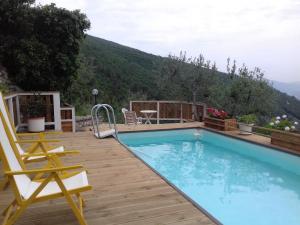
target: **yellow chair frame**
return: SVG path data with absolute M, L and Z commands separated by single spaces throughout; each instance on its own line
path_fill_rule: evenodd
M 4 219 L 2 225 L 11 225 L 15 223 L 19 217 L 23 214 L 27 207 L 34 203 L 56 199 L 61 197 L 65 197 L 80 225 L 87 225 L 83 215 L 83 208 L 86 204 L 80 194 L 81 192 L 91 190 L 92 186 L 88 185 L 81 188 L 74 189 L 68 191 L 64 185 L 63 180 L 75 174 L 73 173 L 66 173 L 64 172 L 77 169 L 81 169 L 84 167 L 80 165 L 64 167 L 45 168 L 39 169 L 27 170 L 23 161 L 20 156 L 12 137 L 9 132 L 9 128 L 4 120 L 2 112 L 0 112 L 1 119 L 6 133 L 14 153 L 22 169 L 21 171 L 12 171 L 9 165 L 8 160 L 2 148 L 2 144 L 0 142 L 0 156 L 3 162 L 4 170 L 4 174 L 12 185 L 12 188 L 15 198 L 3 212 Z M 34 192 L 29 199 L 25 199 L 21 196 L 14 178 L 15 175 L 25 175 L 48 174 L 48 176 L 44 178 L 39 180 L 40 185 Z M 39 194 L 43 189 L 51 181 L 55 181 L 61 189 L 61 193 L 52 194 L 40 197 L 38 197 Z M 76 204 L 72 197 L 73 194 L 77 199 L 78 203 Z M 49 157 L 57 157 L 54 153 Z
M 13 125 L 11 116 L 9 112 L 6 103 L 0 91 L 1 99 L 3 101 L 6 112 L 9 121 L 8 122 L 0 110 L 1 116 L 1 120 L 5 122 L 7 126 L 7 123 L 10 123 L 12 130 L 14 133 L 12 134 L 10 129 L 8 128 L 8 132 L 9 132 L 11 136 L 13 135 L 18 139 L 14 143 L 21 144 L 32 144 L 28 148 L 26 154 L 22 155 L 21 159 L 25 162 L 23 163 L 39 162 L 43 161 L 48 160 L 48 164 L 43 168 L 50 168 L 54 166 L 63 166 L 60 160 L 57 156 L 61 156 L 60 157 L 72 154 L 77 154 L 81 152 L 74 150 L 66 150 L 62 152 L 49 153 L 53 148 L 47 144 L 50 143 L 61 142 L 58 140 L 50 139 L 46 139 L 46 134 L 59 134 L 63 132 L 54 132 L 32 133 L 17 133 L 14 125 Z M 0 190 L 5 190 L 9 184 L 9 181 L 6 176 L 0 184 Z M 20 137 L 27 137 L 30 136 L 38 136 L 40 139 L 24 140 L 20 139 Z M 39 179 L 42 174 L 38 174 L 34 179 Z M 38 156 L 43 156 L 39 157 L 33 159 L 31 158 Z

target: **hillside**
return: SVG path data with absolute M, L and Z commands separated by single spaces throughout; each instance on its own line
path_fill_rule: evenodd
M 300 100 L 300 82 L 287 83 L 283 82 L 273 81 L 273 86 L 277 89 L 286 94 L 294 96 Z
M 167 99 L 159 90 L 159 79 L 162 73 L 161 71 L 165 58 L 146 53 L 138 50 L 99 38 L 87 35 L 85 40 L 81 47 L 81 53 L 80 57 L 81 63 L 81 68 L 79 72 L 79 78 L 70 90 L 71 96 L 65 99 L 82 108 L 89 108 L 89 103 L 91 103 L 91 96 L 90 91 L 94 88 L 98 88 L 100 92 L 98 102 L 105 102 L 113 105 L 117 110 L 123 107 L 128 107 L 128 104 L 131 99 Z M 300 120 L 300 101 L 295 98 L 276 90 L 276 99 L 274 99 L 274 115 L 286 113 Z M 222 83 L 230 82 L 226 74 L 218 72 L 218 76 Z M 79 113 L 85 113 L 85 110 L 79 110 Z

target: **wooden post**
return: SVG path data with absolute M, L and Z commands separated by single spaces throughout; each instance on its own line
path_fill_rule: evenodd
M 207 108 L 206 104 L 203 104 L 203 114 L 202 118 L 203 116 L 202 120 L 204 121 L 204 119 L 207 115 Z
M 53 93 L 53 101 L 54 117 L 54 122 L 55 130 L 59 130 L 60 132 L 61 128 L 61 118 L 60 101 L 60 94 L 58 93 Z
M 76 108 L 72 107 L 72 130 L 75 134 L 76 130 L 76 122 L 75 109 Z
M 159 119 L 160 117 L 159 118 L 160 114 L 160 105 L 158 104 L 160 104 L 158 100 L 157 102 L 157 124 L 161 123 L 160 122 Z
M 183 107 L 181 102 L 181 110 L 180 123 L 183 123 Z
M 9 98 L 8 101 L 8 105 L 10 116 L 11 114 L 12 123 L 15 124 L 14 117 L 13 101 L 13 98 Z
M 19 126 L 21 123 L 20 108 L 20 103 L 19 96 L 16 96 L 16 107 L 17 121 L 16 130 L 18 130 Z
M 130 111 L 132 111 L 132 101 L 130 101 Z

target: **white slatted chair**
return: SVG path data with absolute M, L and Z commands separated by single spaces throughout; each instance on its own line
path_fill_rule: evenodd
M 63 171 L 67 171 L 84 168 L 81 166 L 59 167 L 43 169 L 27 170 L 19 154 L 17 147 L 13 139 L 9 134 L 9 129 L 1 112 L 0 113 L 1 118 L 0 121 L 0 155 L 3 162 L 4 169 L 4 173 L 7 177 L 12 187 L 15 199 L 6 209 L 3 213 L 4 217 L 3 225 L 13 225 L 17 220 L 31 204 L 38 202 L 45 201 L 62 197 L 65 197 L 77 219 L 80 225 L 85 225 L 87 224 L 83 216 L 83 212 L 84 202 L 80 194 L 83 191 L 91 190 L 91 187 L 88 182 L 86 171 L 81 171 L 71 174 L 62 173 Z M 38 180 L 31 179 L 29 175 L 33 175 L 39 173 L 48 174 L 45 178 Z M 78 198 L 78 206 L 74 201 L 72 195 Z

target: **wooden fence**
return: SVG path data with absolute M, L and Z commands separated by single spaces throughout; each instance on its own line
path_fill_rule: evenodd
M 181 121 L 179 122 L 196 121 L 194 120 L 202 121 L 206 114 L 206 105 L 203 103 L 198 103 L 194 105 L 191 103 L 179 101 L 130 101 L 130 110 L 136 112 L 138 117 L 145 118 L 144 114 L 140 112 L 143 110 L 154 110 L 158 112 L 150 120 L 156 120 L 158 124 L 162 121 Z

